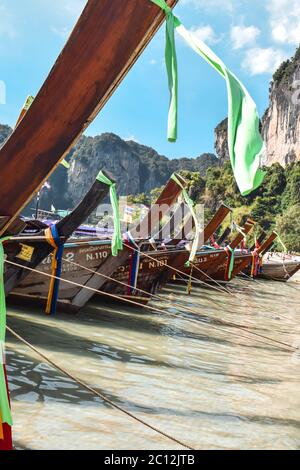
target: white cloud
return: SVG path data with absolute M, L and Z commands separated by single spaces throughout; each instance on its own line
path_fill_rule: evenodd
M 2 4 L 0 4 L 0 36 L 5 36 L 11 39 L 15 38 L 17 35 L 16 30 L 13 23 L 13 18 L 10 12 L 6 6 Z
M 156 65 L 157 64 L 157 60 L 155 59 L 151 59 L 150 61 L 149 59 L 149 64 L 152 65 Z
M 243 48 L 247 46 L 253 45 L 260 34 L 260 30 L 256 27 L 252 25 L 250 26 L 240 26 L 236 25 L 238 26 L 232 26 L 230 34 L 233 45 L 233 47 L 235 50 Z
M 285 58 L 285 53 L 279 49 L 271 48 L 261 48 L 258 47 L 249 49 L 246 53 L 245 58 L 241 66 L 248 71 L 251 75 L 270 74 L 274 73 L 275 71 Z
M 300 0 L 267 0 L 267 9 L 270 15 L 270 21 L 272 36 L 275 41 L 279 43 L 286 44 L 299 45 L 300 41 Z
M 200 40 L 209 44 L 214 44 L 218 42 L 218 39 L 213 29 L 210 25 L 206 25 L 204 26 L 196 27 L 194 26 L 190 28 L 190 31 Z

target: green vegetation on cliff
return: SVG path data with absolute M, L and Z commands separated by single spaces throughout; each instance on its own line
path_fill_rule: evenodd
M 273 81 L 275 85 L 284 84 L 286 84 L 290 82 L 290 81 L 293 77 L 295 70 L 299 67 L 300 53 L 300 46 L 299 46 L 295 53 L 295 54 L 292 58 L 287 60 L 282 63 L 276 71 L 273 76 Z
M 266 168 L 266 177 L 263 185 L 249 196 L 243 198 L 239 192 L 234 179 L 230 164 L 226 162 L 223 167 L 209 168 L 205 178 L 201 177 L 199 173 L 185 172 L 180 173 L 189 181 L 190 193 L 196 203 L 204 204 L 210 216 L 217 208 L 223 202 L 233 208 L 234 218 L 238 224 L 243 224 L 248 216 L 254 219 L 258 225 L 258 231 L 263 228 L 267 233 L 274 229 L 278 231 L 290 251 L 300 252 L 300 162 L 291 164 L 284 169 L 278 163 Z

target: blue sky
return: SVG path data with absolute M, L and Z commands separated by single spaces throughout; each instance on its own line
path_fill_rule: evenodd
M 171 158 L 186 156 L 195 157 L 204 152 L 214 152 L 214 127 L 227 115 L 227 100 L 225 82 L 177 36 L 177 44 L 180 79 L 180 111 L 178 143 L 167 143 L 166 132 L 168 101 L 168 91 L 164 60 L 164 30 L 162 28 L 104 109 L 87 131 L 88 136 L 106 132 L 113 132 L 126 139 L 132 139 L 155 148 L 158 152 Z M 187 28 L 195 31 L 223 60 L 226 64 L 245 84 L 255 100 L 261 115 L 268 104 L 268 92 L 270 79 L 278 64 L 292 55 L 300 41 L 300 0 L 180 0 L 175 11 Z M 0 123 L 14 124 L 26 96 L 37 93 L 59 53 L 86 2 L 82 0 L 0 0 L 0 80 L 6 83 L 6 105 L 0 105 Z

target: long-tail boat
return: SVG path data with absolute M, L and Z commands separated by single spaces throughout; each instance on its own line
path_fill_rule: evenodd
M 257 278 L 275 281 L 287 282 L 289 280 L 300 270 L 300 259 L 291 255 L 285 254 L 268 253 L 271 247 L 270 245 L 264 248 L 260 255 L 261 257 L 261 262 L 259 268 L 254 271 L 246 268 L 246 274 L 251 274 Z M 277 236 L 275 232 L 275 237 L 273 241 L 275 240 Z
M 160 285 L 162 286 L 172 280 L 181 279 L 183 273 L 183 278 L 191 275 L 191 268 L 187 268 L 186 265 L 190 257 L 190 251 L 183 246 L 181 249 L 177 249 L 177 255 L 173 258 L 160 277 Z M 222 204 L 214 216 L 205 227 L 199 238 L 199 243 L 201 240 L 201 245 L 207 243 L 210 237 L 214 234 L 230 212 L 230 208 L 223 204 Z M 214 262 L 214 251 L 209 249 L 204 248 L 201 255 L 207 266 Z M 183 227 L 179 229 L 180 233 L 187 234 L 188 231 L 187 226 L 190 230 L 191 223 L 188 218 Z M 178 239 L 177 236 L 167 244 L 168 248 L 178 244 Z M 199 251 L 196 255 L 196 259 L 198 259 Z M 186 282 L 186 278 L 185 280 L 182 282 Z
M 257 249 L 253 251 L 243 250 L 236 250 L 234 256 L 234 264 L 232 272 L 229 279 L 226 274 L 227 266 L 227 262 L 223 262 L 216 270 L 217 271 L 210 273 L 211 277 L 215 280 L 229 282 L 227 281 L 231 280 L 239 274 L 244 271 L 247 266 L 252 266 L 252 264 L 258 263 L 262 253 L 270 248 L 275 240 L 277 235 L 273 232 Z
M 218 249 L 201 250 L 197 253 L 194 261 L 190 267 L 185 269 L 185 273 L 187 276 L 191 276 L 195 279 L 209 283 L 211 281 L 217 280 L 220 281 L 228 281 L 226 272 L 230 262 L 230 256 L 243 240 L 245 235 L 247 235 L 253 227 L 254 223 L 252 220 L 248 219 L 243 228 L 229 245 L 228 250 L 222 248 Z M 245 253 L 240 253 L 234 257 L 234 266 L 232 274 L 239 269 L 240 259 L 244 259 Z
M 42 185 L 102 108 L 124 78 L 165 19 L 165 13 L 149 0 L 133 0 L 125 2 L 118 0 L 89 0 L 70 37 L 47 78 L 28 111 L 0 151 L 1 171 L 0 200 L 0 215 L 8 217 L 0 230 L 1 236 L 29 201 L 33 195 Z M 178 0 L 168 0 L 168 6 L 173 7 Z
M 168 264 L 174 253 L 160 250 L 151 251 L 151 260 L 143 255 L 142 251 L 138 253 L 139 245 L 145 246 L 147 242 L 146 234 L 150 234 L 159 220 L 152 227 L 154 215 L 159 213 L 160 220 L 178 198 L 186 184 L 184 179 L 176 174 L 179 185 L 172 177 L 157 200 L 143 220 L 130 233 L 130 237 L 125 240 L 123 250 L 115 257 L 111 257 L 111 239 L 98 240 L 94 238 L 71 240 L 65 246 L 62 264 L 62 270 L 58 306 L 65 310 L 76 311 L 80 309 L 99 291 L 109 293 L 118 299 L 129 298 L 138 302 L 147 302 L 149 298 L 146 293 L 139 293 L 138 288 L 150 293 L 155 291 L 156 280 Z M 13 291 L 14 296 L 43 301 L 47 298 L 49 287 L 49 278 L 34 271 Z M 37 269 L 45 274 L 51 274 L 51 257 L 48 257 Z M 140 263 L 135 268 L 138 276 L 136 286 L 133 278 L 132 267 L 133 262 Z M 125 285 L 118 284 L 114 279 L 124 283 Z M 140 233 L 144 237 L 139 240 Z M 161 210 L 157 211 L 158 206 Z
M 287 255 L 276 255 L 272 254 L 272 255 L 263 258 L 261 269 L 259 271 L 255 277 L 268 280 L 286 282 L 292 278 L 300 269 L 300 261 L 294 258 Z
M 57 234 L 56 235 L 58 245 L 64 245 L 73 233 L 92 213 L 99 205 L 109 192 L 110 186 L 97 179 L 96 180 L 86 195 L 73 211 L 72 211 L 64 218 L 55 224 L 49 229 L 49 226 L 39 221 L 27 221 L 22 234 L 15 236 L 4 242 L 4 248 L 6 256 L 6 260 L 4 276 L 5 291 L 7 295 L 27 277 L 30 276 L 31 270 L 35 268 L 46 259 L 49 259 L 50 255 L 54 250 L 53 241 L 49 232 Z M 103 172 L 106 177 L 114 184 L 114 179 L 108 174 Z

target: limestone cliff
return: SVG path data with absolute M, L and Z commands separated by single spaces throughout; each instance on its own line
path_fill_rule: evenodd
M 197 158 L 169 159 L 157 153 L 153 148 L 145 146 L 133 141 L 125 141 L 113 133 L 106 133 L 95 137 L 87 137 L 83 136 L 75 147 L 72 153 L 71 166 L 68 177 L 68 193 L 72 201 L 77 202 L 83 195 L 89 185 L 91 185 L 98 172 L 102 167 L 109 171 L 116 177 L 119 194 L 123 195 L 144 193 L 148 193 L 153 189 L 164 185 L 174 171 L 184 170 L 197 171 L 204 175 L 207 168 L 218 164 L 217 158 L 211 154 L 204 154 Z
M 300 160 L 300 60 L 300 47 L 293 58 L 283 63 L 274 75 L 270 90 L 270 104 L 262 120 L 263 124 L 262 131 L 267 147 L 267 161 L 268 165 L 277 162 L 284 165 Z
M 49 180 L 51 188 L 42 190 L 41 207 L 49 210 L 52 204 L 57 208 L 66 209 L 78 203 L 92 184 L 100 169 L 105 169 L 111 172 L 116 178 L 119 195 L 148 193 L 153 189 L 164 185 L 174 171 L 186 170 L 198 172 L 202 175 L 205 175 L 207 168 L 218 165 L 218 161 L 214 154 L 204 154 L 196 158 L 169 159 L 159 154 L 153 149 L 133 141 L 126 141 L 111 133 L 106 133 L 99 136 L 91 137 L 82 136 L 67 158 L 72 163 L 68 172 L 60 165 Z M 0 145 L 4 142 L 11 132 L 9 126 L 0 126 Z
M 262 134 L 266 144 L 267 150 L 267 165 L 269 166 L 277 162 L 284 166 L 294 161 L 300 161 L 300 47 L 292 59 L 285 61 L 274 74 L 273 79 L 270 85 L 270 91 L 269 106 L 262 119 Z M 230 158 L 229 157 L 227 135 L 227 118 L 219 124 L 215 130 L 215 145 L 216 153 L 222 163 Z
M 230 159 L 229 153 L 228 142 L 227 131 L 228 133 L 228 119 L 226 118 L 216 127 L 215 132 L 215 150 L 221 164 Z
M 6 140 L 9 136 L 11 134 L 12 130 L 9 126 L 0 124 L 0 147 Z

